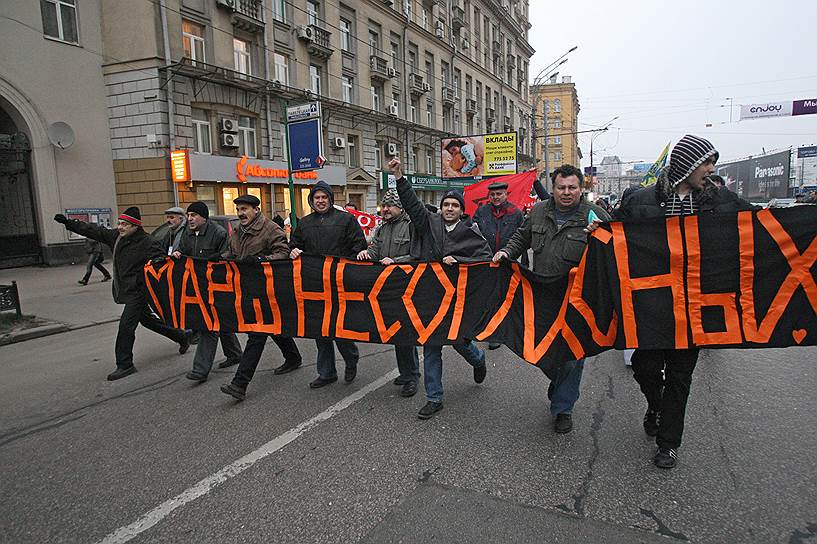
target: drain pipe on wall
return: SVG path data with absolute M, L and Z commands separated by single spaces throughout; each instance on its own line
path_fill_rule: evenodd
M 168 155 L 176 147 L 175 132 L 175 105 L 173 97 L 174 91 L 174 82 L 169 74 L 166 87 L 166 100 L 168 108 L 168 124 L 169 128 L 168 145 Z M 165 64 L 168 67 L 172 65 L 171 53 L 169 41 L 166 8 L 165 0 L 160 0 L 160 14 L 162 27 Z M 173 189 L 174 206 L 179 206 L 179 195 L 176 182 L 171 181 Z

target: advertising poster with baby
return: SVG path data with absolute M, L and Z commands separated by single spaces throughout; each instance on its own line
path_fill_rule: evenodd
M 467 178 L 478 180 L 484 177 L 499 176 L 517 173 L 517 136 L 516 132 L 465 136 L 443 139 L 441 143 L 441 153 L 442 175 L 443 179 L 458 178 Z

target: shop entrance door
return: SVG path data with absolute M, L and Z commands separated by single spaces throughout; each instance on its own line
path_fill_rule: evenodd
M 40 244 L 38 235 L 32 183 L 30 172 L 30 147 L 27 137 L 22 132 L 13 134 L 0 134 L 0 219 L 0 268 L 7 268 L 37 264 L 42 261 Z

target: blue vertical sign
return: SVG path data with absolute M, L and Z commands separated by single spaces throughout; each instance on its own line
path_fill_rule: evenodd
M 290 171 L 295 172 L 308 171 L 321 168 L 325 162 L 323 155 L 321 114 L 319 101 L 287 108 L 287 122 L 288 150 L 290 161 Z

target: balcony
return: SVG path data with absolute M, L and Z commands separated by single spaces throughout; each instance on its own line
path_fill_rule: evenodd
M 422 75 L 414 73 L 409 73 L 409 89 L 412 95 L 419 96 L 429 91 L 430 91 L 430 85 L 426 84 L 423 79 Z
M 520 68 L 520 69 L 517 70 L 517 79 L 520 83 L 521 82 L 525 80 L 525 75 L 524 70 Z
M 389 67 L 389 63 L 387 59 L 378 55 L 370 55 L 370 75 L 372 80 L 381 82 L 385 82 L 391 79 L 395 74 L 394 69 Z
M 492 43 L 492 49 L 493 57 L 498 59 L 501 55 L 501 44 L 499 40 L 493 40 Z
M 452 7 L 452 12 L 451 25 L 454 33 L 459 32 L 460 29 L 465 26 L 465 12 L 463 8 L 455 2 Z
M 465 107 L 466 114 L 473 115 L 477 113 L 477 104 L 475 99 L 471 98 L 466 98 Z
M 504 116 L 504 131 L 509 132 L 513 131 L 513 126 L 511 122 L 511 117 L 509 116 Z
M 456 89 L 452 87 L 448 86 L 444 86 L 442 90 L 442 98 L 444 106 L 453 106 L 457 100 L 457 96 Z
M 486 108 L 485 113 L 486 121 L 491 123 L 495 121 L 496 119 L 496 113 L 494 108 L 490 107 Z
M 333 54 L 334 50 L 330 41 L 331 32 L 328 31 L 316 25 L 312 24 L 302 26 L 297 29 L 297 34 L 298 38 L 306 42 L 308 55 L 324 60 L 327 59 Z
M 512 54 L 508 53 L 507 56 L 506 66 L 511 69 L 516 67 L 516 57 Z

